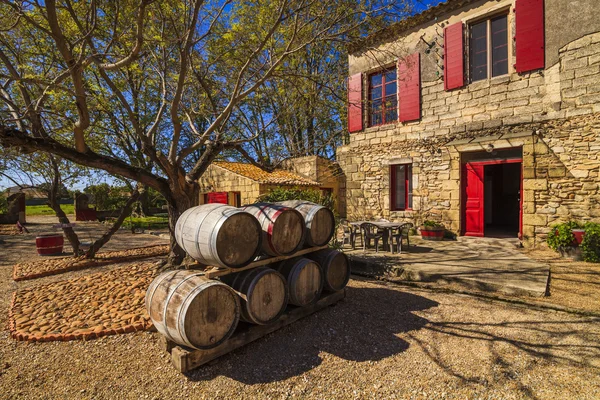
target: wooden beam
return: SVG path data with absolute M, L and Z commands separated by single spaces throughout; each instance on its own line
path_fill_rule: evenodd
M 324 246 L 314 247 L 303 249 L 298 251 L 292 255 L 271 257 L 266 258 L 262 258 L 247 265 L 241 268 L 217 268 L 205 271 L 204 275 L 210 279 L 217 277 L 239 272 L 258 267 L 275 263 L 282 261 L 314 252 L 320 250 L 328 248 L 325 244 Z
M 338 302 L 345 297 L 345 288 L 344 290 L 325 295 L 318 301 L 312 305 L 304 307 L 290 307 L 286 313 L 273 323 L 268 325 L 249 325 L 241 329 L 225 342 L 215 348 L 207 350 L 198 350 L 182 347 L 167 340 L 163 345 L 165 349 L 171 353 L 171 359 L 173 364 L 178 371 L 184 373 L 189 371 L 265 336 L 279 329 Z

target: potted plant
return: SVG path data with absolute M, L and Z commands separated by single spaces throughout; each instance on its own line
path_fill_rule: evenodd
M 581 260 L 581 251 L 578 249 L 583 239 L 584 233 L 579 223 L 572 221 L 553 226 L 547 238 L 546 242 L 550 248 L 560 253 L 564 257 L 568 257 L 577 260 Z
M 444 239 L 445 229 L 444 225 L 440 223 L 433 221 L 429 220 L 425 220 L 423 224 L 420 228 L 421 235 L 422 239 L 427 240 L 431 240 L 440 241 Z

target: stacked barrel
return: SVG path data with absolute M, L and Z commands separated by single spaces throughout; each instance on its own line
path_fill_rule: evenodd
M 336 292 L 345 288 L 350 276 L 350 264 L 345 254 L 334 249 L 308 250 L 302 252 L 303 256 L 294 256 L 298 250 L 325 246 L 333 237 L 335 226 L 334 214 L 325 207 L 305 201 L 288 201 L 274 204 L 260 203 L 238 208 L 222 204 L 208 204 L 188 209 L 180 216 L 175 229 L 176 242 L 193 258 L 203 265 L 228 268 L 228 272 L 218 280 L 205 278 L 203 272 L 195 270 L 168 271 L 158 276 L 151 284 L 146 295 L 146 308 L 158 331 L 174 343 L 198 349 L 210 349 L 226 341 L 235 331 L 240 320 L 248 324 L 265 325 L 273 323 L 290 307 L 304 307 L 316 303 L 324 292 Z M 251 264 L 260 255 L 260 260 L 273 258 L 273 262 L 253 268 Z

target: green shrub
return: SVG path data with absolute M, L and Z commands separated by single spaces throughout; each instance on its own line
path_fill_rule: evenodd
M 561 248 L 572 247 L 575 240 L 575 237 L 572 232 L 573 229 L 581 229 L 581 224 L 574 221 L 570 221 L 565 223 L 554 225 L 551 228 L 551 230 L 547 237 L 546 241 L 549 247 L 557 252 Z
M 591 222 L 589 222 L 584 225 L 585 234 L 582 242 L 580 246 L 583 258 L 585 261 L 597 263 L 600 262 L 600 224 Z
M 270 191 L 260 196 L 258 200 L 262 202 L 274 203 L 275 202 L 290 200 L 303 200 L 322 205 L 330 209 L 335 213 L 335 200 L 333 195 L 324 195 L 320 190 L 295 188 L 291 189 L 278 187 L 270 190 Z
M 444 225 L 438 222 L 430 220 L 426 220 L 423 222 L 423 226 L 427 228 L 443 228 L 444 226 Z
M 2 214 L 7 213 L 8 209 L 8 204 L 7 199 L 4 195 L 0 194 L 0 214 Z
M 116 210 L 124 207 L 128 199 L 128 189 L 124 187 L 111 186 L 106 183 L 100 183 L 102 184 L 88 186 L 84 189 L 84 193 L 93 196 L 93 202 L 97 210 Z

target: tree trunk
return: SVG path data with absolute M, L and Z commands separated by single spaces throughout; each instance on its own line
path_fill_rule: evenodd
M 80 242 L 78 236 L 70 225 L 70 221 L 60 206 L 58 198 L 58 194 L 61 183 L 60 171 L 58 165 L 52 156 L 50 158 L 53 173 L 52 180 L 48 194 L 48 205 L 54 211 L 57 218 L 62 227 L 64 233 L 72 247 L 74 256 L 77 257 L 79 254 L 79 250 Z
M 139 213 L 141 217 L 145 217 L 150 215 L 149 208 L 149 203 L 148 186 L 146 185 L 142 185 L 142 187 L 140 191 L 140 195 L 138 200 L 139 204 Z
M 86 253 L 86 258 L 93 258 L 98 251 L 110 240 L 113 235 L 121 226 L 126 217 L 131 214 L 132 208 L 134 203 L 139 199 L 140 193 L 138 190 L 135 190 L 123 208 L 118 218 L 107 232 L 93 243 L 92 243 L 90 247 Z
M 168 204 L 169 224 L 170 246 L 170 252 L 166 268 L 172 268 L 181 265 L 185 257 L 186 253 L 177 243 L 175 236 L 175 226 L 178 219 L 184 211 L 199 204 L 199 189 L 198 184 L 186 184 L 184 189 L 174 190 L 171 194 L 171 198 L 166 196 Z

